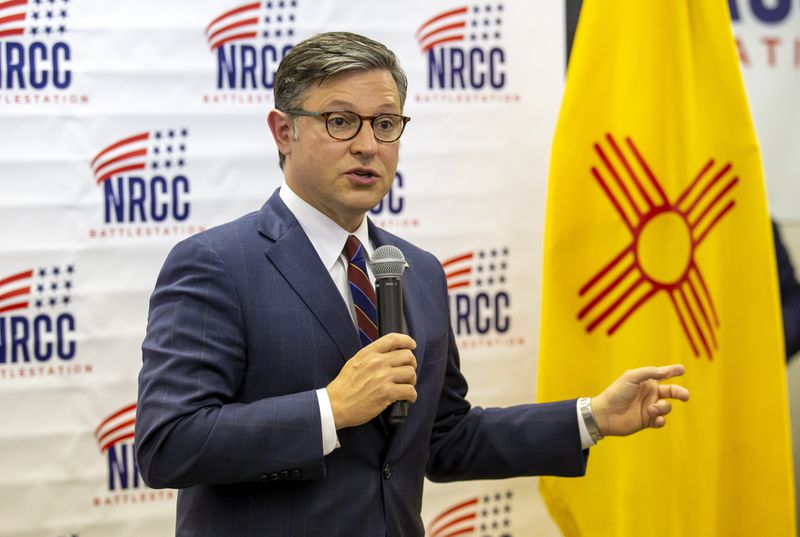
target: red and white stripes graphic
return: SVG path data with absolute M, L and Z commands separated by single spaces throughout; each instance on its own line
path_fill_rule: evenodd
M 430 521 L 426 529 L 426 537 L 463 537 L 467 536 L 484 537 L 511 537 L 510 529 L 511 525 L 511 504 L 513 496 L 512 491 L 508 491 L 472 497 L 447 507 Z
M 28 308 L 31 291 L 31 282 L 33 275 L 33 270 L 29 269 L 0 279 L 0 314 L 12 311 Z
M 468 11 L 468 7 L 464 6 L 442 12 L 429 19 L 420 26 L 416 33 L 416 37 L 419 45 L 423 53 L 438 45 L 450 42 L 463 41 L 467 27 Z
M 91 165 L 95 180 L 99 184 L 115 175 L 127 172 L 145 169 L 147 160 L 150 135 L 150 132 L 143 132 L 117 141 L 100 151 L 92 160 Z
M 444 269 L 447 282 L 448 290 L 466 287 L 470 286 L 472 271 L 473 273 L 472 261 L 474 257 L 474 252 L 469 252 L 451 258 L 444 261 L 442 265 Z
M 133 403 L 118 410 L 106 418 L 96 429 L 94 433 L 99 448 L 101 453 L 105 452 L 108 448 L 120 442 L 134 438 L 136 403 Z
M 251 2 L 229 10 L 216 17 L 207 27 L 205 31 L 207 40 L 212 51 L 227 43 L 233 41 L 253 39 L 257 36 L 258 32 L 260 2 Z
M 14 36 L 23 35 L 25 30 L 25 24 L 27 13 L 28 0 L 8 0 L 0 3 L 0 38 Z

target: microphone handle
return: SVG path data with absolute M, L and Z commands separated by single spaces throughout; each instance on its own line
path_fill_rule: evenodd
M 378 315 L 378 331 L 381 336 L 391 333 L 405 333 L 403 322 L 402 284 L 400 278 L 391 277 L 376 279 L 376 292 Z M 392 403 L 386 412 L 388 421 L 392 425 L 398 425 L 404 422 L 408 413 L 408 401 L 397 401 Z

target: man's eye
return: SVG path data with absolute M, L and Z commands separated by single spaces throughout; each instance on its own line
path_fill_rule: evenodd
M 339 115 L 333 115 L 329 117 L 328 122 L 331 126 L 339 128 L 346 127 L 352 125 L 352 120 L 345 116 Z
M 377 123 L 377 128 L 381 130 L 388 131 L 394 129 L 395 122 L 392 118 L 388 118 L 384 117 L 379 119 L 376 123 Z

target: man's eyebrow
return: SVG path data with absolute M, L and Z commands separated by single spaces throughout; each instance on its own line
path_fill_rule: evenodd
M 327 103 L 326 102 L 326 106 L 340 106 L 351 107 L 354 105 L 349 101 L 347 101 L 339 99 L 336 99 Z
M 355 106 L 352 102 L 340 99 L 335 99 L 324 104 L 324 108 L 330 110 L 334 107 L 342 107 L 337 110 L 342 111 L 346 111 L 344 110 L 352 111 Z M 396 107 L 395 103 L 387 102 L 378 106 L 378 111 L 387 110 L 391 110 L 393 111 Z

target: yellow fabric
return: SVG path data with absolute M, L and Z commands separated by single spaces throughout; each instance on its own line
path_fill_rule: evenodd
M 725 0 L 586 0 L 583 4 L 552 153 L 546 220 L 538 395 L 543 402 L 598 393 L 627 368 L 681 362 L 688 368 L 680 382 L 692 391 L 689 404 L 676 404 L 665 430 L 648 430 L 629 438 L 607 438 L 591 451 L 586 478 L 543 478 L 541 488 L 552 515 L 567 536 L 795 536 L 794 495 L 784 355 L 775 261 L 758 146 L 748 109 Z

